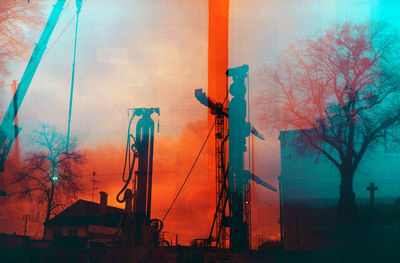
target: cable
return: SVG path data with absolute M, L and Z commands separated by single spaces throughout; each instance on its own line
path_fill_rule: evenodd
M 49 48 L 47 50 L 43 56 L 43 59 L 48 54 L 58 41 L 70 25 L 76 16 L 76 11 L 73 16 L 67 24 L 59 35 Z M 71 0 L 67 3 L 67 5 L 63 10 L 58 20 L 56 21 L 59 21 L 64 13 L 64 12 L 68 7 L 71 2 Z M 85 3 L 86 5 L 87 0 L 86 0 L 82 2 L 82 7 Z
M 214 121 L 201 148 L 195 160 L 186 177 L 183 183 L 173 201 L 169 207 L 166 213 L 161 221 L 164 222 L 165 219 L 169 213 L 172 207 L 173 206 L 187 181 L 197 162 L 205 146 L 214 127 L 216 122 L 215 118 Z M 224 104 L 226 101 L 228 97 L 229 93 L 229 91 L 228 91 L 222 104 Z
M 72 22 L 76 16 L 76 12 L 74 15 L 67 24 L 59 35 L 49 48 L 47 50 L 43 57 L 44 58 L 48 54 L 58 41 L 65 32 Z
M 248 139 L 248 168 L 250 172 L 251 170 L 251 134 L 251 128 L 250 111 L 250 86 L 249 81 L 250 75 L 248 71 L 247 84 L 247 91 L 248 89 L 247 96 L 247 104 L 248 118 L 248 122 L 250 125 L 249 127 L 250 131 Z
M 183 188 L 189 177 L 197 162 L 205 146 L 212 131 L 215 125 L 215 119 L 214 122 L 199 152 L 195 160 L 186 177 L 183 183 L 173 201 L 168 209 L 166 213 L 161 221 L 164 222 L 165 219 L 169 213 L 172 207 L 177 199 Z
M 66 6 L 64 7 L 58 20 L 60 20 L 64 13 L 66 9 L 68 9 L 69 6 L 72 1 L 73 0 L 69 0 Z
M 121 203 L 125 201 L 125 195 L 123 199 L 120 199 L 120 196 L 125 190 L 129 184 L 131 180 L 136 157 L 136 151 L 134 150 L 135 140 L 131 133 L 130 132 L 132 122 L 135 116 L 134 114 L 133 114 L 129 122 L 127 136 L 127 140 L 125 156 L 124 161 L 124 166 L 122 174 L 122 179 L 125 184 L 118 194 L 117 195 L 117 201 Z M 128 178 L 125 178 L 127 164 L 128 162 Z M 132 138 L 134 142 L 133 143 L 132 147 L 131 148 L 130 140 Z M 131 157 L 131 150 L 132 148 L 133 154 L 132 160 Z

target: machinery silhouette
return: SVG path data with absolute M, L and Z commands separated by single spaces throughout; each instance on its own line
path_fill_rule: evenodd
M 215 146 L 217 197 L 217 204 L 210 233 L 208 239 L 200 240 L 203 244 L 210 245 L 214 245 L 221 248 L 227 248 L 228 242 L 230 248 L 239 249 L 249 249 L 251 240 L 251 211 L 250 180 L 251 180 L 273 191 L 277 191 L 274 187 L 264 181 L 244 168 L 244 153 L 246 150 L 246 139 L 251 133 L 263 141 L 264 138 L 250 123 L 246 122 L 246 103 L 245 99 L 246 89 L 246 83 L 245 81 L 248 76 L 248 65 L 243 65 L 239 67 L 228 69 L 226 72 L 227 77 L 232 77 L 233 81 L 229 89 L 232 98 L 229 102 L 229 108 L 223 107 L 228 96 L 227 94 L 224 103 L 216 102 L 210 98 L 200 89 L 195 90 L 195 96 L 200 103 L 210 108 L 211 114 L 215 116 Z M 227 140 L 229 147 L 229 153 L 227 159 L 225 152 Z M 229 129 L 225 119 L 228 118 L 229 124 Z M 215 237 L 213 237 L 214 227 L 216 230 Z
M 158 219 L 151 219 L 151 203 L 153 160 L 154 130 L 154 122 L 151 117 L 152 113 L 160 114 L 159 108 L 134 108 L 127 111 L 132 113 L 129 123 L 128 128 L 127 140 L 124 169 L 122 178 L 125 184 L 117 196 L 117 201 L 121 203 L 125 202 L 125 213 L 120 222 L 117 233 L 115 235 L 115 241 L 117 245 L 127 248 L 142 246 L 156 246 L 160 244 L 160 232 L 163 227 L 163 222 Z M 136 124 L 136 135 L 134 136 L 131 131 L 133 122 L 136 116 L 140 118 Z M 135 162 L 138 158 L 138 167 L 134 173 Z M 128 188 L 130 183 L 132 188 Z

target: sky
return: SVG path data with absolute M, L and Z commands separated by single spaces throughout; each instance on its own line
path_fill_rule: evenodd
M 160 130 L 155 136 L 155 149 L 153 199 L 153 216 L 162 217 L 184 179 L 207 134 L 207 111 L 194 97 L 194 90 L 200 88 L 207 90 L 208 12 L 208 0 L 151 0 L 146 1 L 118 0 L 85 0 L 79 18 L 74 94 L 71 127 L 71 135 L 77 137 L 79 148 L 86 153 L 88 160 L 82 175 L 89 182 L 92 171 L 96 171 L 98 183 L 96 189 L 108 191 L 111 204 L 116 205 L 115 197 L 122 185 L 121 175 L 128 120 L 127 109 L 137 107 L 159 107 L 161 114 L 159 118 Z M 397 1 L 359 0 L 230 0 L 229 41 L 229 67 L 249 64 L 250 98 L 250 122 L 265 134 L 269 125 L 258 120 L 261 113 L 255 102 L 262 92 L 267 92 L 268 88 L 262 82 L 262 72 L 268 64 L 276 62 L 280 53 L 290 45 L 314 36 L 334 24 L 348 22 L 361 23 L 379 19 L 398 26 L 400 21 L 396 13 Z M 20 110 L 19 121 L 23 129 L 20 135 L 21 149 L 26 152 L 32 151 L 30 135 L 40 122 L 49 123 L 66 133 L 72 65 L 75 22 L 75 1 L 67 1 L 66 8 L 53 33 L 49 43 L 50 48 L 41 62 Z M 181 196 L 166 222 L 167 235 L 172 238 L 179 232 L 184 242 L 208 235 L 215 203 L 214 176 L 206 170 L 209 156 L 203 155 Z M 253 210 L 254 235 L 278 239 L 278 194 L 254 186 L 253 190 L 257 205 Z M 277 177 L 280 173 L 280 159 L 278 133 L 274 132 L 264 141 L 256 141 L 254 150 L 256 174 L 274 186 L 278 185 Z M 20 79 L 29 57 L 11 66 L 7 83 Z M 50 11 L 53 1 L 48 1 L 43 5 L 45 20 Z M 41 31 L 37 30 L 31 37 L 31 47 L 39 37 Z M 4 105 L 11 99 L 7 89 L 2 95 Z M 91 200 L 91 189 L 80 197 Z

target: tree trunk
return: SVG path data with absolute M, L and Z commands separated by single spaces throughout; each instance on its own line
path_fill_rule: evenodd
M 45 240 L 46 233 L 47 229 L 47 223 L 49 220 L 51 211 L 52 201 L 53 203 L 54 189 L 54 183 L 52 179 L 51 183 L 50 198 L 49 198 L 46 211 L 46 215 L 44 223 L 43 238 L 41 239 Z
M 354 172 L 349 171 L 344 169 L 341 173 L 340 197 L 339 202 L 339 214 L 342 218 L 346 219 L 350 219 L 355 217 L 357 212 L 357 209 L 355 201 L 355 195 L 353 189 L 353 184 Z

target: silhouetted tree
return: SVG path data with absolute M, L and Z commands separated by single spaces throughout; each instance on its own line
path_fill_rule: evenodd
M 262 117 L 268 124 L 280 129 L 297 129 L 304 144 L 315 149 L 337 167 L 341 177 L 339 211 L 343 217 L 353 217 L 356 213 L 355 195 L 353 189 L 353 180 L 356 169 L 364 155 L 374 144 L 382 142 L 385 136 L 390 134 L 390 129 L 399 124 L 400 116 L 400 100 L 399 41 L 397 32 L 382 24 L 374 24 L 354 25 L 347 23 L 343 25 L 337 25 L 324 32 L 317 37 L 303 42 L 297 42 L 295 46 L 291 46 L 281 58 L 278 66 L 265 69 L 267 87 L 265 92 L 264 111 L 265 115 Z
M 78 183 L 79 177 L 79 168 L 83 161 L 84 156 L 74 149 L 76 145 L 74 141 L 70 142 L 68 152 L 66 148 L 66 137 L 50 125 L 41 124 L 40 128 L 34 132 L 34 135 L 32 140 L 37 150 L 26 157 L 26 165 L 24 170 L 15 175 L 16 181 L 21 185 L 22 189 L 21 193 L 25 196 L 37 197 L 39 202 L 43 204 L 46 208 L 45 213 L 45 218 L 44 222 L 47 222 L 57 209 L 64 205 L 64 201 L 74 199 L 77 193 L 80 189 Z M 46 227 L 45 225 L 43 239 L 46 233 Z
M 34 44 L 29 42 L 29 34 L 32 33 L 32 28 L 36 28 L 42 21 L 42 12 L 40 11 L 41 1 L 30 1 L 33 3 L 28 3 L 28 1 L 20 1 L 12 0 L 14 1 L 0 0 L 0 87 L 2 86 L 5 76 L 7 76 L 9 72 L 7 68 L 8 63 L 21 57 L 34 48 Z

